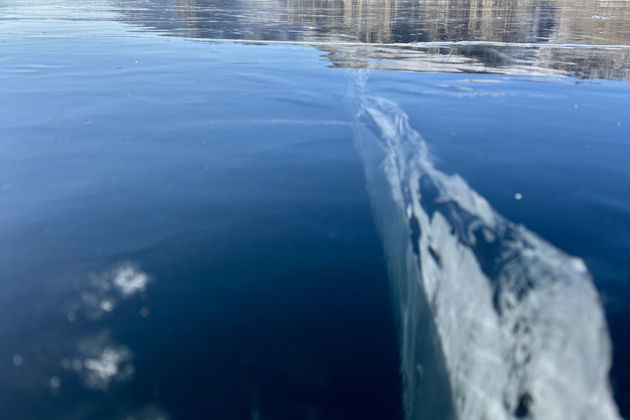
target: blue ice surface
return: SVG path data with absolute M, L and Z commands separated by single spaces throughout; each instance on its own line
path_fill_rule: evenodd
M 57 417 L 166 413 L 177 418 L 214 415 L 223 418 L 250 418 L 258 412 L 279 418 L 310 415 L 331 418 L 394 418 L 400 415 L 397 348 L 387 294 L 385 267 L 351 131 L 353 70 L 332 68 L 325 54 L 313 47 L 189 41 L 169 38 L 37 37 L 3 36 L 0 46 L 0 238 L 0 313 L 1 359 L 7 373 L 0 381 L 0 406 L 7 418 L 34 419 L 51 412 Z M 412 125 L 427 141 L 439 169 L 460 175 L 506 218 L 521 223 L 566 252 L 584 258 L 602 297 L 613 343 L 614 359 L 612 381 L 622 413 L 629 408 L 627 311 L 630 238 L 630 116 L 628 111 L 629 83 L 554 77 L 376 71 L 368 75 L 368 92 L 396 101 L 409 114 Z M 135 373 L 127 378 L 114 376 L 104 392 L 89 387 L 88 369 L 75 370 L 71 362 L 92 360 L 106 348 L 130 350 Z M 145 291 L 128 299 L 93 284 L 129 262 L 152 278 Z M 100 305 L 105 299 L 115 300 L 115 311 L 105 311 Z M 86 293 L 94 295 L 102 309 L 92 308 Z M 146 319 L 137 313 L 146 306 L 151 312 Z

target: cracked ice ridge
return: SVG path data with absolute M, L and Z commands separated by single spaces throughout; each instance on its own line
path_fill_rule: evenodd
M 396 103 L 382 98 L 369 97 L 361 93 L 355 128 L 356 141 L 365 161 L 368 184 L 374 184 L 374 177 L 384 177 L 390 196 L 370 190 L 375 215 L 388 257 L 400 254 L 399 250 L 405 249 L 404 263 L 390 261 L 390 276 L 415 275 L 397 281 L 419 283 L 434 322 L 447 370 L 455 416 L 461 420 L 494 419 L 620 419 L 611 394 L 608 376 L 611 363 L 611 346 L 602 307 L 590 276 L 583 261 L 565 254 L 522 226 L 514 224 L 500 215 L 458 175 L 449 175 L 437 169 L 422 137 L 409 124 L 407 115 Z M 399 308 L 403 381 L 407 393 L 418 393 L 413 380 L 427 360 L 418 360 L 406 341 L 418 333 L 415 320 L 408 318 L 418 300 L 399 299 L 404 307 Z M 415 395 L 405 397 L 407 418 L 416 419 Z M 387 235 L 393 223 L 401 223 L 408 235 L 404 237 Z M 383 210 L 382 200 L 392 200 L 394 213 Z M 379 157 L 376 165 L 364 158 L 375 151 Z M 365 85 L 359 80 L 359 92 L 365 92 Z M 413 272 L 403 266 L 414 266 Z

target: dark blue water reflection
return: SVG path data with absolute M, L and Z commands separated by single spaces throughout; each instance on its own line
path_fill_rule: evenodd
M 318 41 L 317 48 L 304 45 L 253 45 L 137 35 L 146 30 L 198 37 L 219 33 L 194 5 L 183 5 L 168 19 L 136 4 L 129 8 L 109 2 L 59 6 L 0 4 L 0 16 L 6 24 L 0 40 L 0 419 L 402 419 L 399 351 L 381 242 L 374 225 L 361 162 L 353 143 L 354 68 L 400 69 L 426 72 L 371 71 L 366 85 L 371 93 L 394 101 L 409 114 L 413 127 L 427 140 L 441 170 L 460 174 L 506 218 L 521 223 L 566 252 L 584 258 L 602 298 L 613 344 L 612 384 L 622 416 L 630 414 L 628 313 L 630 258 L 630 113 L 627 50 L 479 46 L 417 47 L 406 50 L 330 44 L 328 40 L 393 42 L 481 40 L 484 34 L 419 36 L 429 25 L 399 26 L 396 33 L 363 30 L 362 22 L 381 16 L 373 13 L 350 24 L 333 13 L 332 23 L 309 38 L 303 16 L 313 14 L 304 6 L 290 16 L 294 36 L 272 24 L 271 32 L 250 31 L 255 39 Z M 550 17 L 569 9 L 536 8 L 547 26 L 526 39 L 499 36 L 496 42 L 566 41 Z M 605 44 L 624 44 L 626 32 L 597 23 Z M 583 41 L 591 26 L 579 25 L 570 41 Z M 416 19 L 433 15 L 415 10 Z M 514 34 L 511 20 L 504 33 Z
M 25 44 L 15 39 L 5 45 L 2 126 L 2 309 L 3 410 L 5 418 L 125 418 L 145 406 L 176 418 L 259 418 L 333 418 L 400 417 L 396 341 L 379 241 L 374 229 L 358 157 L 353 148 L 345 111 L 328 92 L 308 87 L 324 82 L 329 90 L 344 92 L 346 79 L 341 71 L 326 71 L 326 63 L 315 50 L 285 46 L 265 48 L 227 44 L 206 45 L 187 42 L 72 40 L 40 39 L 38 54 L 22 54 Z M 121 267 L 146 273 L 150 280 L 127 293 L 115 283 Z M 108 358 L 107 348 L 126 355 Z M 128 358 L 133 371 L 124 376 Z

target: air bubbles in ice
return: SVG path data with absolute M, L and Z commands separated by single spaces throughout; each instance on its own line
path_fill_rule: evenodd
M 130 355 L 129 351 L 123 347 L 118 348 L 106 347 L 97 358 L 86 359 L 84 363 L 84 367 L 86 371 L 88 385 L 99 389 L 106 388 L 110 381 L 122 374 L 126 377 L 126 372 L 131 373 L 129 366 L 125 364 L 129 359 Z M 124 364 L 125 371 L 121 370 Z
M 15 366 L 20 366 L 22 365 L 24 361 L 22 356 L 19 354 L 17 354 L 12 357 L 12 361 Z
M 130 378 L 134 372 L 134 367 L 131 362 L 132 358 L 132 352 L 125 346 L 116 344 L 110 340 L 109 333 L 106 331 L 94 337 L 85 340 L 80 343 L 78 348 L 79 352 L 79 358 L 74 359 L 70 364 L 62 362 L 63 367 L 70 367 L 82 376 L 85 384 L 87 387 L 98 390 L 106 390 L 112 381 L 123 381 Z
M 101 309 L 106 312 L 111 312 L 114 308 L 114 303 L 110 300 L 103 300 L 100 305 Z
M 115 270 L 114 274 L 113 283 L 125 298 L 139 292 L 144 291 L 149 280 L 147 275 L 132 265 L 125 265 Z
M 52 389 L 58 389 L 61 385 L 61 379 L 57 376 L 52 376 L 49 380 L 49 384 Z
M 84 316 L 86 320 L 98 321 L 105 315 L 114 312 L 122 300 L 128 299 L 146 290 L 147 285 L 150 280 L 149 276 L 136 265 L 131 263 L 123 263 L 103 272 L 93 272 L 88 276 L 87 281 L 80 290 L 78 299 L 70 304 L 66 313 L 66 319 L 70 322 L 76 322 L 79 314 Z M 109 331 L 105 329 L 96 335 L 84 337 L 77 342 L 77 353 L 61 359 L 60 364 L 64 370 L 80 376 L 87 387 L 98 390 L 106 390 L 112 381 L 123 381 L 130 378 L 134 373 L 134 366 L 132 362 L 132 352 L 124 345 L 111 340 Z M 59 388 L 61 381 L 58 376 L 49 377 L 49 386 L 53 389 Z M 146 317 L 150 314 L 148 307 L 144 306 L 139 311 L 140 317 Z M 18 366 L 23 363 L 21 355 L 15 355 L 12 362 Z
M 125 263 L 111 270 L 100 273 L 94 273 L 90 275 L 89 286 L 81 292 L 81 300 L 83 309 L 88 319 L 94 320 L 99 319 L 104 315 L 113 311 L 121 298 L 126 299 L 146 290 L 147 285 L 150 279 L 149 276 L 136 266 L 130 263 Z M 74 322 L 76 315 L 71 312 L 67 316 L 69 321 Z

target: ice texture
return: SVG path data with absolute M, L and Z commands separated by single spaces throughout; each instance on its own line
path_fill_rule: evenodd
M 354 95 L 358 105 L 354 136 L 364 161 L 371 201 L 386 253 L 394 299 L 397 304 L 406 419 L 439 418 L 480 419 L 620 419 L 610 388 L 611 346 L 602 306 L 584 262 L 561 251 L 520 225 L 511 222 L 500 215 L 458 175 L 447 174 L 437 169 L 425 141 L 410 125 L 406 114 L 395 102 L 379 97 L 370 97 L 365 86 L 365 73 L 358 73 Z

